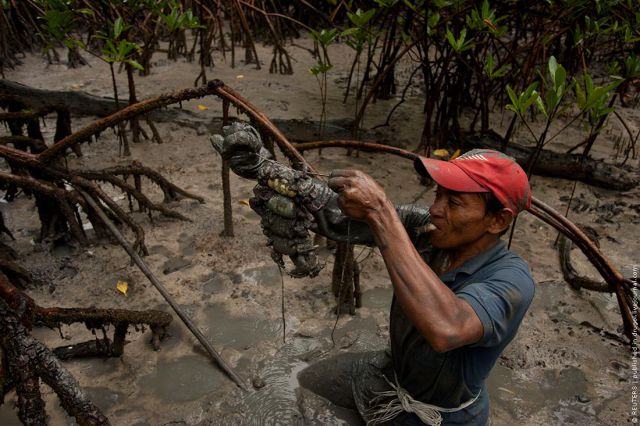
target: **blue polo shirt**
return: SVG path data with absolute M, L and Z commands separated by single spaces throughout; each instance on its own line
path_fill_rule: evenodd
M 461 266 L 442 275 L 441 280 L 460 298 L 469 303 L 478 316 L 483 326 L 483 337 L 475 344 L 455 349 L 445 353 L 436 353 L 413 325 L 394 298 L 391 308 L 390 321 L 390 334 L 393 366 L 400 385 L 408 391 L 416 400 L 448 408 L 456 407 L 473 398 L 480 392 L 480 397 L 468 407 L 455 413 L 442 413 L 443 425 L 485 425 L 489 416 L 489 401 L 485 380 L 503 350 L 514 337 L 523 318 L 534 296 L 535 286 L 526 262 L 521 258 L 507 249 L 504 241 L 500 241 L 490 249 L 470 259 Z M 419 238 L 414 243 L 426 262 L 431 263 L 439 253 Z M 405 413 L 396 418 L 394 424 L 421 424 L 416 415 Z

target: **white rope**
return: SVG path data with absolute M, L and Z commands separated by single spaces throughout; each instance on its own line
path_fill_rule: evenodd
M 457 407 L 453 408 L 445 408 L 415 400 L 408 392 L 397 383 L 397 376 L 394 383 L 390 382 L 385 376 L 384 378 L 393 390 L 375 392 L 377 396 L 370 402 L 375 404 L 375 402 L 388 397 L 393 398 L 387 403 L 381 403 L 371 409 L 371 417 L 367 425 L 383 424 L 392 420 L 398 415 L 403 412 L 415 413 L 420 419 L 424 423 L 431 426 L 440 426 L 442 421 L 441 413 L 444 412 L 448 413 L 462 410 L 475 402 L 480 395 L 480 390 L 476 396 Z

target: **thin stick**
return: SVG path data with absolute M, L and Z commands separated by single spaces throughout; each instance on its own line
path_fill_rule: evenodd
M 197 327 L 191 320 L 182 310 L 165 288 L 156 278 L 138 254 L 126 240 L 110 219 L 106 215 L 102 209 L 90 195 L 76 185 L 76 189 L 111 232 L 121 245 L 127 252 L 140 269 L 161 294 L 183 322 L 222 370 L 243 390 L 248 390 L 242 379 L 238 376 L 217 352 L 207 340 Z
M 286 343 L 286 333 L 285 300 L 285 291 L 284 274 L 283 269 L 279 264 L 278 266 L 281 278 L 281 314 L 283 329 L 283 343 Z
M 342 292 L 344 285 L 345 266 L 346 262 L 346 257 L 343 261 L 341 273 L 340 286 L 338 292 L 338 300 L 336 310 L 336 319 L 331 333 L 332 347 L 335 347 L 335 341 L 334 336 L 341 313 L 341 309 L 342 299 L 343 295 Z M 347 223 L 347 250 L 349 250 L 350 240 L 350 226 L 351 222 L 350 219 Z

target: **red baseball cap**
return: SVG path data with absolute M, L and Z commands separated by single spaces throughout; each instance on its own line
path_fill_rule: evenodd
M 498 151 L 483 149 L 474 149 L 450 161 L 443 161 L 420 157 L 415 160 L 414 165 L 418 173 L 424 176 L 429 176 L 439 185 L 450 190 L 460 192 L 491 192 L 502 204 L 516 215 L 531 206 L 531 191 L 527 175 L 512 157 Z

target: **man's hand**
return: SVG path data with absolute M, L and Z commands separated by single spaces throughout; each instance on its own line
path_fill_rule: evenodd
M 379 213 L 386 207 L 390 206 L 393 211 L 395 211 L 388 198 L 384 190 L 372 177 L 365 173 L 357 170 L 335 170 L 331 174 L 328 184 L 330 188 L 339 194 L 338 202 L 341 209 L 344 214 L 356 220 L 366 221 L 370 219 L 374 214 Z

